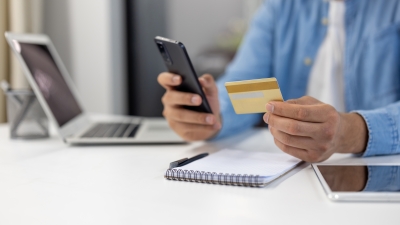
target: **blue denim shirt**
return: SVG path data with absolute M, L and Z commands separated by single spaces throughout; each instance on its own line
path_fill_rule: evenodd
M 345 26 L 346 34 L 345 66 L 344 71 L 345 97 L 346 112 L 354 111 L 358 113 L 365 119 L 369 133 L 369 139 L 364 156 L 396 154 L 400 153 L 399 142 L 400 112 L 400 0 L 346 0 Z M 328 16 L 329 2 L 321 0 L 267 0 L 261 7 L 256 15 L 248 32 L 244 39 L 234 60 L 227 69 L 225 74 L 218 82 L 223 127 L 216 138 L 220 138 L 240 132 L 252 127 L 261 121 L 262 114 L 237 115 L 234 111 L 224 86 L 224 82 L 231 81 L 273 77 L 277 77 L 284 99 L 300 98 L 305 95 L 312 63 L 316 56 L 318 50 L 327 32 L 326 20 Z

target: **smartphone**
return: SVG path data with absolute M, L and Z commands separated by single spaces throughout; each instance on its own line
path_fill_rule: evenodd
M 198 77 L 193 67 L 190 59 L 188 55 L 185 47 L 183 43 L 163 37 L 157 36 L 154 40 L 167 68 L 170 73 L 178 74 L 182 77 L 182 81 L 181 85 L 177 86 L 175 89 L 182 92 L 186 92 L 198 94 L 202 99 L 201 105 L 197 106 L 184 106 L 184 108 L 195 111 L 200 112 L 208 113 L 212 113 L 212 112 L 202 88 L 198 80 Z

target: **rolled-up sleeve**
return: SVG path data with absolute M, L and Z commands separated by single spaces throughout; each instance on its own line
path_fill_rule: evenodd
M 365 110 L 353 111 L 359 114 L 363 117 L 366 123 L 368 130 L 368 141 L 366 149 L 362 156 L 366 157 L 370 156 L 400 154 L 399 143 L 400 116 L 399 112 L 400 108 L 400 102 L 398 102 L 382 108 L 371 110 Z

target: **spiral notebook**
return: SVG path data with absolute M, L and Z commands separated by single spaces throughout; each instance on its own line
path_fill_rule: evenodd
M 168 169 L 165 174 L 165 178 L 171 180 L 187 181 L 226 185 L 232 185 L 256 187 L 262 187 L 288 172 L 301 162 L 301 160 L 286 154 L 280 153 L 253 152 L 229 149 L 225 149 L 181 167 L 177 167 L 172 169 Z

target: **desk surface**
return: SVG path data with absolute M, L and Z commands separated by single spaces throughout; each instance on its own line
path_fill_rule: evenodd
M 230 147 L 252 151 L 280 151 L 274 146 L 271 135 L 265 130 L 252 130 L 238 136 L 218 142 L 210 143 L 197 142 L 193 144 L 161 146 L 66 146 L 56 136 L 49 139 L 28 141 L 9 140 L 8 129 L 3 125 L 0 130 L 0 225 L 15 224 L 59 224 L 178 224 L 400 224 L 400 203 L 334 203 L 327 199 L 311 167 L 306 164 L 280 179 L 265 188 L 251 188 L 172 181 L 165 180 L 163 176 L 169 162 L 203 152 L 213 152 L 225 147 Z M 336 155 L 325 163 L 339 163 L 346 164 L 367 162 L 376 164 L 389 163 L 400 164 L 400 156 L 363 159 L 344 155 Z

